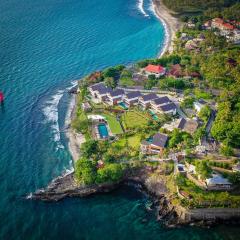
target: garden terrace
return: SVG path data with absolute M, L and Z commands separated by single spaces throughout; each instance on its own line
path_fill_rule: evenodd
M 183 175 L 178 175 L 174 182 L 178 188 L 180 192 L 184 192 L 186 196 L 189 196 L 187 198 L 179 199 L 179 203 L 184 206 L 187 207 L 191 208 L 212 207 L 234 207 L 232 208 L 239 206 L 240 202 L 240 196 L 238 195 L 231 194 L 230 192 L 216 191 L 206 191 L 197 186 Z

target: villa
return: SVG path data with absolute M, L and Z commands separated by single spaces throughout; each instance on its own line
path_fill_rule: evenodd
M 139 98 L 143 95 L 138 91 L 133 91 L 135 92 L 131 92 L 124 95 L 123 100 L 126 104 L 128 106 L 132 106 L 138 104 Z
M 150 105 L 151 101 L 158 98 L 158 97 L 155 93 L 151 93 L 146 95 L 145 95 L 139 98 L 139 104 L 143 109 L 147 109 Z
M 185 124 L 180 127 L 182 130 L 192 135 L 194 134 L 197 129 L 199 124 L 198 123 L 196 120 L 190 119 L 188 120 L 186 120 Z
M 124 90 L 119 89 L 115 89 L 117 90 L 114 90 L 108 93 L 107 96 L 107 100 L 110 105 L 115 105 L 121 102 L 122 102 L 124 94 L 125 94 Z
M 175 104 L 174 103 L 170 103 L 165 105 L 160 106 L 159 111 L 161 113 L 165 114 L 176 115 L 177 111 L 177 108 Z
M 184 77 L 185 75 L 180 64 L 174 64 L 176 65 L 172 65 L 168 73 L 168 77 L 169 76 L 176 78 Z
M 206 179 L 206 183 L 208 191 L 209 190 L 230 190 L 232 186 L 233 185 L 229 182 L 230 181 L 222 176 L 223 175 L 217 174 L 213 174 L 211 178 Z
M 144 154 L 157 154 L 162 155 L 163 151 L 165 148 L 168 140 L 168 136 L 164 134 L 160 133 L 156 133 L 153 137 L 147 140 L 142 141 L 141 144 L 140 149 L 141 147 L 141 152 Z
M 167 130 L 171 132 L 175 129 L 179 129 L 183 130 L 185 125 L 187 121 L 183 118 L 179 118 L 181 119 L 174 119 L 171 123 L 167 123 L 162 126 L 162 128 Z
M 106 98 L 108 94 L 112 92 L 112 89 L 110 87 L 106 87 L 103 83 L 99 83 L 95 84 L 88 88 L 89 91 L 92 96 L 100 101 L 104 101 Z
M 159 77 L 165 75 L 166 71 L 166 69 L 160 65 L 155 65 L 149 64 L 148 66 L 143 69 L 143 73 L 144 71 L 147 76 L 152 75 L 156 75 L 154 76 Z
M 180 119 L 175 119 L 170 123 L 168 123 L 164 124 L 162 128 L 167 130 L 171 132 L 175 129 L 181 129 L 179 130 L 184 131 L 192 135 L 197 129 L 198 127 L 198 122 L 195 120 L 191 119 L 179 118 Z
M 167 96 L 163 96 L 165 97 L 162 97 L 155 99 L 150 102 L 150 105 L 153 111 L 155 111 L 157 114 L 160 110 L 160 106 L 161 106 L 171 103 L 171 101 Z

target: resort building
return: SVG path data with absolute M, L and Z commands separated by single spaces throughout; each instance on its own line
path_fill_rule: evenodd
M 175 174 L 180 174 L 185 175 L 186 173 L 185 165 L 183 164 L 179 164 L 181 163 L 177 164 L 176 163 L 175 170 Z
M 107 102 L 111 105 L 115 105 L 121 102 L 122 102 L 124 94 L 125 94 L 124 90 L 120 89 L 115 89 L 117 90 L 111 91 L 111 92 L 107 94 Z
M 176 65 L 172 65 L 168 73 L 168 77 L 169 76 L 176 78 L 184 77 L 185 75 L 183 70 L 182 69 L 181 65 L 179 64 L 174 64 Z
M 216 28 L 223 31 L 230 31 L 235 29 L 235 28 L 232 24 L 228 23 L 226 23 L 223 19 L 219 18 L 215 18 L 213 19 L 211 24 L 212 28 Z
M 192 135 L 197 129 L 198 127 L 198 122 L 196 120 L 181 118 L 177 119 L 175 119 L 170 123 L 168 123 L 164 124 L 162 128 L 172 132 L 175 129 L 179 129 L 179 130 L 187 132 Z
M 112 89 L 109 87 L 104 87 L 106 88 L 99 89 L 96 93 L 96 98 L 100 100 L 101 101 L 105 101 L 107 99 L 107 95 L 112 92 Z
M 105 87 L 105 85 L 101 82 L 99 83 L 95 83 L 97 84 L 92 85 L 89 87 L 88 88 L 89 91 L 92 96 L 96 98 L 97 97 L 96 94 L 98 90 L 106 88 Z
M 158 98 L 158 96 L 154 93 L 149 93 L 151 94 L 143 95 L 143 96 L 139 98 L 139 104 L 143 109 L 147 109 L 150 105 L 151 101 Z
M 198 125 L 198 121 L 191 119 L 189 120 L 185 120 L 186 122 L 179 128 L 186 132 L 192 135 L 194 134 L 197 129 L 199 124 Z
M 167 123 L 162 126 L 162 128 L 167 130 L 171 132 L 175 129 L 178 129 L 183 130 L 184 128 L 184 124 L 185 126 L 186 120 L 184 118 L 180 118 L 178 119 L 174 119 L 171 123 Z
M 143 95 L 138 91 L 133 91 L 135 92 L 131 92 L 124 95 L 123 100 L 126 104 L 128 106 L 132 106 L 138 104 L 139 98 Z
M 165 75 L 166 71 L 166 69 L 160 65 L 155 65 L 149 64 L 148 66 L 143 69 L 143 71 L 147 76 L 152 75 L 156 75 L 154 76 L 159 77 Z
M 160 133 L 156 133 L 153 137 L 147 140 L 142 141 L 141 144 L 141 152 L 144 154 L 157 154 L 162 155 L 163 151 L 165 148 L 168 140 L 168 136 L 164 134 Z
M 167 96 L 163 96 L 165 97 L 162 97 L 155 99 L 150 102 L 150 106 L 154 112 L 155 111 L 156 113 L 160 112 L 160 106 L 161 106 L 171 103 L 171 101 Z
M 177 111 L 177 108 L 175 104 L 174 103 L 170 103 L 165 105 L 160 106 L 159 111 L 159 113 L 174 115 L 176 115 Z
M 232 185 L 226 177 L 225 179 L 222 175 L 218 174 L 212 174 L 212 177 L 207 179 L 206 180 L 207 189 L 210 190 L 230 190 L 232 186 Z

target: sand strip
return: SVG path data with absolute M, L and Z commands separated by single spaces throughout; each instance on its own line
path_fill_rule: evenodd
M 173 52 L 173 48 L 175 36 L 176 33 L 182 26 L 183 25 L 181 21 L 172 15 L 171 14 L 170 10 L 163 4 L 161 0 L 152 0 L 153 2 L 153 8 L 156 15 L 163 24 L 166 32 L 165 44 L 159 55 L 160 58 L 164 53 L 168 52 L 171 53 Z

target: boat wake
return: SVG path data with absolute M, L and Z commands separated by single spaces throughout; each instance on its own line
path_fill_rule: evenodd
M 63 90 L 59 90 L 56 94 L 51 97 L 45 104 L 45 105 L 42 110 L 45 117 L 45 123 L 47 123 L 51 124 L 51 128 L 53 135 L 53 139 L 56 144 L 57 144 L 56 149 L 56 150 L 65 148 L 61 142 L 60 132 L 58 120 L 59 116 L 58 115 L 58 106 L 59 102 L 62 97 L 64 92 Z
M 149 13 L 148 15 L 144 9 L 144 0 L 138 0 L 138 8 L 142 14 L 146 17 L 149 17 Z

